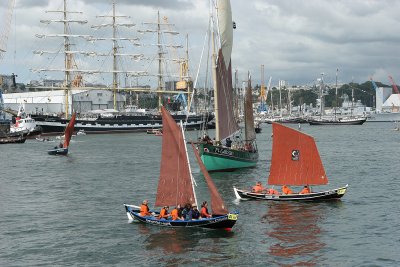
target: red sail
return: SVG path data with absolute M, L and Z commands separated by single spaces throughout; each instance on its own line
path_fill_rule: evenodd
M 310 136 L 301 132 L 277 123 L 273 123 L 273 141 L 271 165 L 270 174 L 268 180 L 268 184 L 275 185 L 320 185 L 327 184 L 328 180 L 319 154 L 313 137 Z
M 64 148 L 68 148 L 72 135 L 74 131 L 74 127 L 76 115 L 76 113 L 74 113 L 71 118 L 65 130 L 64 137 L 64 141 L 63 146 Z
M 212 212 L 215 215 L 223 215 L 228 213 L 228 211 L 225 206 L 224 202 L 217 189 L 207 170 L 202 161 L 196 148 L 192 142 L 192 147 L 198 163 L 201 170 L 205 178 L 211 197 L 211 202 L 210 204 Z
M 231 62 L 229 59 L 229 66 L 226 66 L 223 54 L 220 48 L 218 57 L 217 74 L 217 81 L 218 95 L 217 99 L 218 103 L 218 120 L 220 139 L 224 139 L 228 137 L 240 129 L 236 121 L 234 116 L 233 105 L 233 96 L 232 79 Z
M 195 199 L 191 179 L 191 175 L 187 158 L 183 134 L 181 129 L 166 109 L 162 106 L 162 122 L 163 126 L 162 147 L 162 151 L 160 167 L 160 173 L 156 199 L 155 206 L 162 206 L 166 205 L 170 206 L 174 206 L 178 204 L 183 205 L 187 203 L 195 203 Z

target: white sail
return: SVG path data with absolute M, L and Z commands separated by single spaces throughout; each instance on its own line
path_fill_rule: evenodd
M 233 36 L 232 15 L 231 6 L 229 0 L 217 0 L 217 8 L 218 26 L 220 38 L 220 43 L 226 67 L 228 67 L 230 62 L 232 50 L 233 42 Z

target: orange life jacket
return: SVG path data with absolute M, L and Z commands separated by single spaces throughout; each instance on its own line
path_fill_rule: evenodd
M 168 218 L 167 210 L 164 208 L 162 208 L 160 212 L 160 214 L 158 218 L 161 219 L 163 218 L 166 219 Z
M 310 192 L 309 188 L 303 188 L 300 192 L 299 194 L 309 194 Z
M 283 194 L 289 195 L 287 194 L 293 194 L 293 192 L 289 187 L 285 186 L 283 186 L 282 189 Z
M 150 215 L 148 206 L 144 204 L 142 204 L 140 208 L 140 216 L 148 216 Z
M 267 189 L 267 194 L 274 195 L 279 195 L 279 192 L 277 190 L 270 188 L 272 189 Z
M 176 208 L 172 210 L 171 213 L 172 220 L 177 220 L 179 218 L 178 209 L 177 210 Z
M 202 207 L 201 210 L 201 217 L 205 218 L 210 217 L 211 217 L 210 213 L 209 215 L 206 207 Z
M 259 193 L 263 191 L 265 189 L 260 185 L 256 185 L 252 187 L 252 191 L 256 193 Z

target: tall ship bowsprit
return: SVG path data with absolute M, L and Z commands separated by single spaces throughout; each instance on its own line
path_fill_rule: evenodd
M 63 132 L 73 111 L 77 112 L 75 131 L 83 130 L 88 133 L 138 132 L 162 127 L 162 118 L 159 110 L 155 109 L 151 111 L 139 107 L 139 94 L 146 95 L 158 95 L 158 107 L 164 104 L 177 100 L 178 105 L 170 105 L 172 116 L 178 122 L 182 120 L 186 129 L 199 129 L 206 123 L 213 118 L 212 114 L 191 112 L 190 95 L 193 91 L 188 72 L 188 58 L 174 60 L 165 58 L 168 46 L 161 42 L 166 34 L 177 35 L 177 32 L 164 28 L 173 25 L 166 22 L 162 23 L 158 14 L 158 21 L 152 24 L 157 26 L 155 30 L 146 29 L 141 32 L 156 32 L 158 37 L 157 44 L 158 50 L 157 57 L 150 59 L 145 57 L 143 53 L 132 54 L 121 49 L 132 51 L 138 47 L 152 46 L 139 43 L 140 39 L 136 37 L 120 37 L 116 34 L 120 32 L 119 28 L 131 28 L 136 25 L 126 21 L 129 17 L 116 14 L 116 5 L 113 1 L 112 15 L 98 16 L 103 19 L 104 23 L 92 26 L 93 31 L 112 27 L 112 37 L 99 38 L 88 35 L 71 34 L 70 24 L 77 23 L 82 25 L 87 24 L 86 20 L 71 19 L 69 15 L 76 12 L 67 10 L 67 1 L 64 0 L 64 10 L 50 11 L 62 14 L 62 19 L 57 20 L 41 20 L 44 24 L 61 23 L 65 26 L 63 34 L 36 35 L 39 37 L 56 37 L 64 39 L 63 49 L 65 66 L 63 69 L 37 69 L 38 72 L 58 71 L 64 73 L 64 79 L 62 85 L 57 88 L 49 87 L 52 91 L 56 89 L 64 91 L 64 99 L 58 112 L 39 112 L 32 112 L 32 117 L 42 129 L 44 134 L 57 134 Z M 123 59 L 130 58 L 130 65 L 144 61 L 158 62 L 158 74 L 151 74 L 146 71 L 138 70 L 134 71 L 121 68 Z M 82 51 L 76 48 L 75 39 L 79 39 L 96 44 L 105 41 L 112 41 L 112 47 L 105 52 Z M 165 76 L 166 62 L 178 62 L 181 68 L 180 79 L 173 81 L 173 88 L 166 88 Z M 148 86 L 132 86 L 132 79 L 136 81 L 144 77 L 158 77 L 158 84 L 155 91 Z M 106 80 L 95 75 L 105 74 L 112 74 L 112 81 L 110 86 L 90 86 L 88 81 L 95 76 L 97 80 Z M 75 60 L 75 56 L 107 58 L 100 64 L 96 63 L 91 65 L 84 60 Z M 93 96 L 104 102 L 96 105 L 92 104 L 92 109 L 88 109 L 89 98 Z M 86 69 L 81 69 L 77 66 L 82 62 L 94 67 Z M 36 54 L 50 54 L 59 52 L 41 51 L 35 51 Z M 42 105 L 52 106 L 50 96 L 48 101 Z M 103 44 L 95 48 L 102 49 L 107 46 Z M 120 79 L 125 79 L 125 87 L 121 84 Z M 105 64 L 106 60 L 111 59 L 111 64 Z M 133 95 L 136 95 L 136 103 L 133 103 Z M 112 65 L 111 71 L 107 66 Z M 113 101 L 104 100 L 108 98 Z M 132 35 L 132 30 L 128 35 Z M 61 116 L 54 113 L 63 114 Z M 124 42 L 128 43 L 125 47 Z M 98 107 L 96 111 L 94 107 Z

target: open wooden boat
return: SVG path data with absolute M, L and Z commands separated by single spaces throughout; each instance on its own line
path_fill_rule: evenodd
M 197 205 L 197 200 L 196 193 L 194 189 L 194 179 L 191 172 L 190 166 L 183 129 L 178 125 L 166 109 L 162 107 L 163 130 L 162 143 L 162 149 L 159 180 L 155 204 L 156 207 L 184 205 L 188 203 Z M 124 204 L 128 219 L 132 220 L 136 220 L 143 223 L 168 227 L 194 227 L 230 230 L 236 222 L 237 218 L 237 213 L 229 213 L 219 193 L 205 167 L 201 160 L 196 148 L 192 142 L 192 146 L 198 164 L 204 176 L 211 198 L 210 204 L 213 216 L 210 218 L 191 220 L 177 220 L 163 219 L 159 220 L 155 217 L 158 213 L 148 216 L 141 216 L 139 207 L 132 205 Z
M 270 174 L 268 180 L 268 185 L 304 186 L 326 185 L 328 181 L 318 150 L 315 143 L 314 138 L 304 133 L 277 123 L 273 123 L 273 144 Z M 295 193 L 286 195 L 282 194 L 269 194 L 266 192 L 255 193 L 250 190 L 241 189 L 234 187 L 235 196 L 239 199 L 252 199 L 263 200 L 286 201 L 290 200 L 295 201 L 308 201 L 338 199 L 344 196 L 348 186 L 349 185 L 334 189 L 304 194 Z
M 76 113 L 74 113 L 71 118 L 65 130 L 64 135 L 65 136 L 63 144 L 62 142 L 58 148 L 57 146 L 52 149 L 48 150 L 48 154 L 51 155 L 67 155 L 68 153 L 68 149 L 71 138 L 74 131 L 74 126 L 76 117 Z

